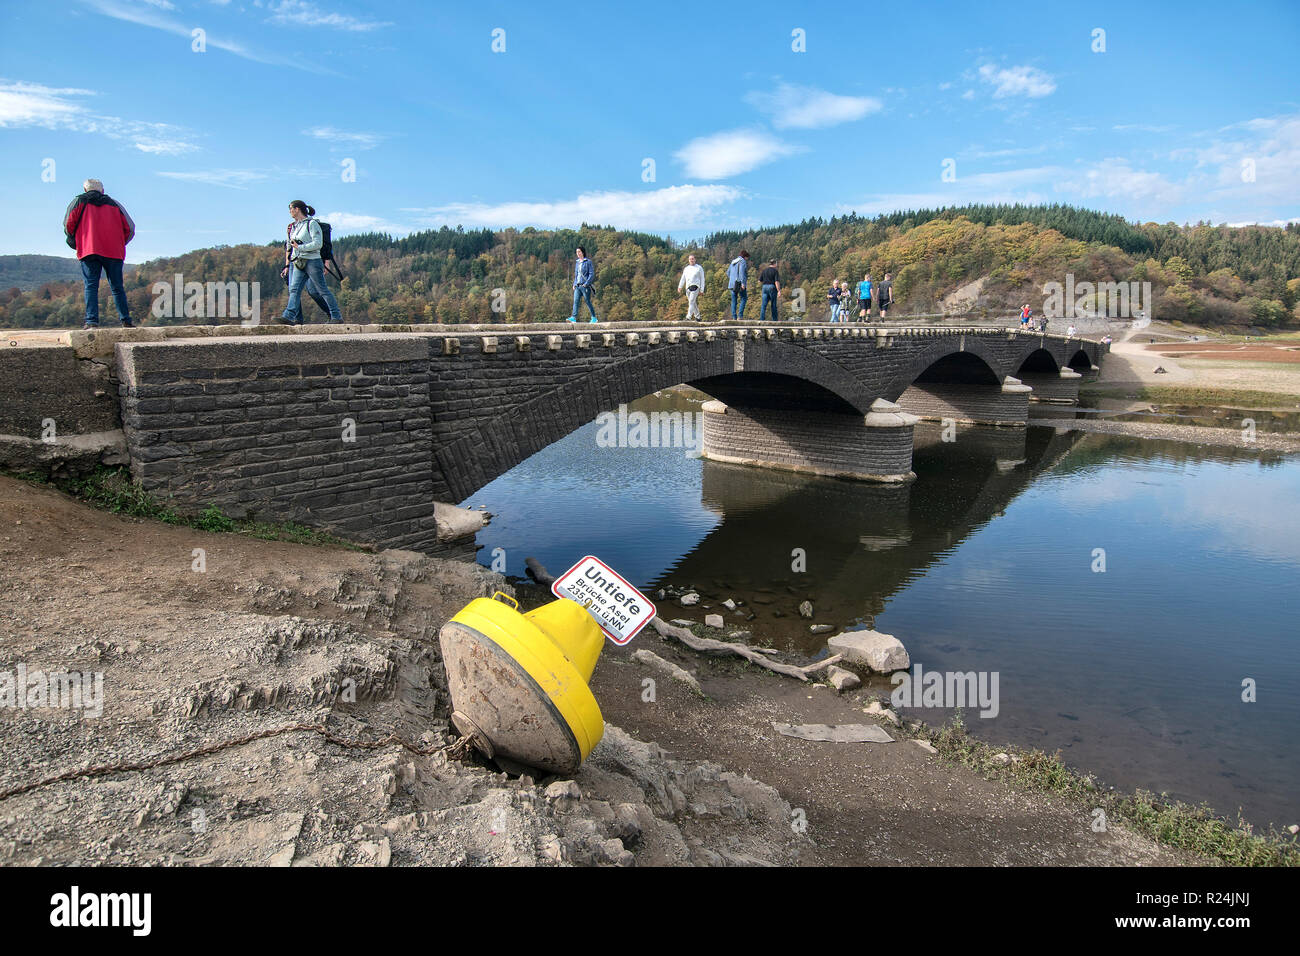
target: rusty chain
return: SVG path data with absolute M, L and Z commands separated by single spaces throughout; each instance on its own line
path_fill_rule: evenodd
M 462 736 L 452 744 L 436 747 L 418 747 L 394 733 L 375 741 L 351 740 L 340 737 L 321 724 L 298 723 L 264 730 L 211 744 L 178 754 L 166 755 L 139 762 L 121 762 L 66 771 L 60 774 L 24 784 L 0 790 L 0 801 L 59 782 L 120 772 L 134 772 L 176 763 L 250 743 L 257 740 L 297 732 L 315 732 L 329 742 L 350 749 L 377 749 L 397 743 L 407 750 L 421 756 L 430 756 L 444 751 L 450 759 L 462 759 L 470 750 L 470 737 Z

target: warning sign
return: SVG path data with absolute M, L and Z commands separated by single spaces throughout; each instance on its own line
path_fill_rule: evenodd
M 552 591 L 557 597 L 568 598 L 586 606 L 609 639 L 618 645 L 626 645 L 656 614 L 655 606 L 632 585 L 596 557 L 588 555 L 552 583 Z

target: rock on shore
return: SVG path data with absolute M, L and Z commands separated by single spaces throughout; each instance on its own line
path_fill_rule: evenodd
M 846 661 L 883 674 L 910 668 L 910 658 L 902 643 L 895 636 L 871 630 L 844 632 L 829 639 L 828 643 L 831 653 L 843 654 Z

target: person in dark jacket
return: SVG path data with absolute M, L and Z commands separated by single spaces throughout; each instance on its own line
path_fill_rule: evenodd
M 83 192 L 73 199 L 65 211 L 64 228 L 66 243 L 75 250 L 83 272 L 85 307 L 85 329 L 94 329 L 99 327 L 98 291 L 101 274 L 106 273 L 122 326 L 126 328 L 133 328 L 123 282 L 123 267 L 126 246 L 134 237 L 135 225 L 125 208 L 104 193 L 102 181 L 87 178 L 83 184 Z

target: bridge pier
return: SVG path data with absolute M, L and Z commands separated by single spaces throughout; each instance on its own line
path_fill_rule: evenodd
M 1022 378 L 1024 384 L 1032 387 L 1033 391 L 1030 396 L 1030 401 L 1072 405 L 1078 403 L 1081 374 L 1068 367 L 1063 367 L 1056 373 L 1023 373 Z
M 953 444 L 974 455 L 993 460 L 998 470 L 1003 471 L 1013 469 L 1027 459 L 1027 439 L 1028 429 L 995 427 L 971 425 L 950 429 L 933 423 L 923 422 L 916 427 L 914 435 L 914 460 L 925 455 L 935 446 Z
M 772 468 L 865 481 L 904 482 L 916 477 L 911 469 L 913 428 L 917 420 L 894 404 L 878 398 L 866 416 L 816 410 L 797 410 L 730 406 L 715 400 L 704 404 L 703 456 L 710 460 Z
M 1024 426 L 1027 422 L 1029 396 L 1033 390 L 1018 379 L 1008 376 L 1001 385 L 930 383 L 917 383 L 906 389 L 898 400 L 898 405 L 906 412 L 923 420 L 938 421 L 950 420 L 958 423 L 1006 426 Z

